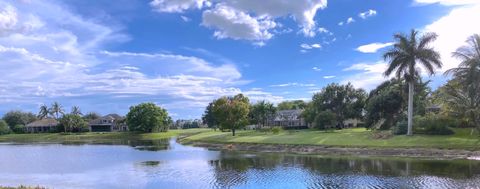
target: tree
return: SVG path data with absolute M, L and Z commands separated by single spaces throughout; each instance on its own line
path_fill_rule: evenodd
M 37 119 L 35 115 L 32 113 L 28 112 L 24 112 L 17 110 L 13 110 L 15 111 L 10 111 L 5 114 L 2 119 L 5 121 L 12 131 L 16 125 L 25 125 L 36 120 Z
M 88 120 L 93 120 L 97 119 L 101 117 L 101 115 L 95 112 L 90 112 L 86 114 L 83 116 L 83 119 Z
M 272 103 L 268 102 L 267 102 L 263 100 L 256 103 L 251 106 L 251 112 L 250 110 L 251 117 L 256 124 L 265 126 L 266 122 L 274 117 L 276 112 L 276 109 Z
M 336 116 L 336 122 L 339 127 L 343 128 L 344 120 L 352 118 L 353 119 L 358 118 L 358 119 L 362 118 L 363 109 L 366 97 L 366 92 L 362 89 L 356 89 L 349 83 L 345 85 L 341 85 L 334 83 L 332 83 L 323 88 L 319 93 L 314 94 L 311 104 L 308 106 L 303 115 L 306 121 L 310 123 L 314 122 L 318 114 L 323 111 L 329 111 L 333 112 Z
M 412 129 L 413 111 L 414 85 L 415 81 L 420 75 L 420 70 L 417 66 L 417 62 L 422 64 L 427 71 L 429 75 L 433 75 L 436 72 L 434 67 L 441 68 L 442 66 L 439 53 L 428 45 L 437 38 L 437 35 L 433 33 L 427 33 L 422 36 L 417 36 L 419 31 L 412 30 L 409 36 L 402 34 L 395 34 L 394 38 L 396 41 L 392 48 L 385 52 L 383 56 L 384 59 L 390 63 L 387 69 L 384 73 L 385 77 L 391 75 L 394 71 L 397 78 L 403 77 L 408 83 L 409 88 L 408 99 L 408 130 L 407 135 L 412 135 L 413 133 Z
M 169 125 L 171 119 L 170 119 L 166 110 L 158 106 L 153 103 L 142 103 L 135 106 L 131 106 L 129 111 L 126 117 L 128 126 L 130 131 L 151 132 L 167 132 Z
M 7 134 L 9 134 L 10 133 L 10 129 L 8 125 L 4 120 L 0 120 L 0 135 Z
M 208 106 L 206 108 L 202 117 L 202 119 L 203 123 L 207 125 L 210 128 L 216 129 L 218 124 L 216 120 L 214 115 L 213 110 L 214 103 L 212 102 L 210 102 Z
M 79 107 L 77 106 L 73 106 L 71 110 L 71 114 L 77 115 L 81 115 L 79 116 L 83 115 Z
M 471 124 L 475 125 L 480 132 L 480 35 L 476 34 L 467 39 L 468 45 L 459 48 L 451 55 L 454 57 L 461 60 L 459 67 L 448 70 L 444 73 L 447 75 L 451 74 L 455 77 L 451 83 L 446 85 L 446 92 L 450 100 L 449 102 L 455 111 L 461 111 L 457 113 L 463 112 Z
M 401 115 L 402 110 L 405 103 L 405 99 L 402 95 L 402 82 L 397 79 L 392 79 L 382 83 L 370 92 L 365 105 L 366 114 L 365 118 L 366 120 L 366 126 L 369 128 L 384 129 L 388 129 L 392 127 L 398 120 Z
M 280 110 L 287 110 L 298 109 L 302 109 L 306 108 L 307 104 L 302 100 L 296 100 L 292 101 L 285 101 L 281 102 L 277 105 L 277 109 Z
M 51 109 L 50 107 L 49 111 L 52 116 L 55 116 L 56 119 L 59 119 L 59 114 L 62 115 L 64 114 L 64 110 L 62 105 L 57 102 L 55 102 L 51 105 Z
M 88 130 L 88 125 L 80 115 L 72 114 L 66 114 L 60 119 L 60 123 L 64 128 L 64 132 L 83 132 Z
M 48 118 L 48 117 L 50 114 L 49 109 L 47 105 L 44 104 L 40 106 L 40 108 L 39 112 L 37 116 L 39 119 L 43 119 Z
M 337 121 L 336 114 L 330 111 L 331 110 L 325 110 L 327 111 L 322 111 L 317 114 L 315 118 L 314 123 L 315 128 L 323 130 L 328 129 L 334 127 L 337 123 Z
M 213 102 L 213 111 L 215 118 L 219 125 L 221 129 L 229 129 L 232 131 L 232 135 L 235 136 L 235 130 L 242 128 L 248 124 L 249 104 L 249 99 L 241 94 L 239 94 L 233 97 L 223 97 L 218 99 Z

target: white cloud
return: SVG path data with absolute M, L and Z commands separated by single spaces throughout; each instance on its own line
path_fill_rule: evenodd
M 203 20 L 202 24 L 205 26 L 210 27 L 215 29 L 214 36 L 220 39 L 228 38 L 237 39 L 244 39 L 253 41 L 262 42 L 272 38 L 273 34 L 268 31 L 276 27 L 276 23 L 272 20 L 266 17 L 262 18 L 254 18 L 247 14 L 241 11 L 239 11 L 231 7 L 222 5 L 217 5 L 214 9 L 203 11 Z
M 214 63 L 198 57 L 169 53 L 114 52 L 102 50 L 106 44 L 123 42 L 129 39 L 116 28 L 99 23 L 97 19 L 86 19 L 72 12 L 68 8 L 50 1 L 13 1 L 8 3 L 0 2 L 0 23 L 2 34 L 0 38 L 0 81 L 0 112 L 4 112 L 11 108 L 20 106 L 29 108 L 24 110 L 36 111 L 38 103 L 48 103 L 52 101 L 61 101 L 65 106 L 80 105 L 86 111 L 106 111 L 118 109 L 121 113 L 125 113 L 130 105 L 145 101 L 153 101 L 166 106 L 173 113 L 178 113 L 179 109 L 191 108 L 195 111 L 201 109 L 210 101 L 219 96 L 236 94 L 243 91 L 237 87 L 250 82 L 241 79 L 242 75 L 233 63 L 227 63 L 216 58 L 211 58 Z M 107 110 L 101 107 L 112 107 Z
M 323 33 L 329 33 L 329 30 L 325 29 L 327 28 L 319 27 L 318 30 L 318 32 Z
M 160 12 L 183 12 L 189 9 L 206 9 L 203 13 L 203 25 L 215 29 L 214 36 L 220 39 L 226 38 L 250 40 L 257 44 L 268 40 L 272 38 L 274 33 L 279 33 L 274 31 L 275 28 L 280 28 L 280 24 L 276 24 L 276 19 L 291 16 L 298 24 L 302 33 L 307 37 L 313 37 L 316 33 L 316 24 L 314 20 L 317 11 L 327 6 L 327 0 L 300 0 L 296 1 L 282 0 L 266 0 L 262 1 L 250 0 L 232 0 L 218 1 L 196 0 L 174 0 L 170 1 L 162 0 L 155 0 L 150 3 L 153 8 Z M 213 9 L 205 8 L 214 5 Z
M 8 5 L 0 9 L 0 35 L 3 33 L 10 31 L 8 30 L 13 30 L 13 29 L 17 23 L 17 14 L 15 8 L 9 5 Z
M 211 6 L 211 2 L 207 0 L 154 0 L 150 2 L 150 4 L 156 11 L 160 12 L 175 13 L 175 12 L 180 13 L 186 10 L 195 8 L 198 9 L 202 9 L 203 7 L 207 7 Z
M 248 97 L 251 103 L 253 103 L 264 100 L 267 101 L 271 102 L 275 104 L 279 103 L 285 100 L 284 97 L 275 95 L 271 94 L 273 93 L 266 92 L 259 90 L 255 90 L 251 89 L 253 90 L 245 91 L 241 94 L 243 94 Z
M 315 71 L 321 71 L 321 69 L 317 67 L 316 67 L 311 68 Z
M 305 36 L 310 37 L 315 36 L 315 30 L 316 26 L 314 18 L 318 10 L 323 9 L 327 7 L 327 0 L 298 0 L 294 1 L 286 0 L 265 0 L 261 1 L 253 0 L 226 0 L 225 3 L 230 6 L 241 10 L 246 12 L 250 12 L 256 15 L 267 17 L 276 18 L 288 16 L 293 16 L 294 20 L 301 26 L 301 31 Z
M 392 41 L 387 43 L 372 43 L 360 46 L 355 49 L 358 51 L 364 53 L 375 53 L 380 49 L 393 45 Z
M 338 24 L 339 26 L 343 26 L 344 24 L 343 20 L 342 22 L 339 22 Z
M 359 14 L 358 16 L 363 19 L 365 19 L 369 17 L 374 16 L 377 14 L 377 11 L 372 9 L 368 9 L 370 10 L 363 12 L 359 13 Z
M 322 46 L 321 45 L 317 43 L 311 44 L 302 43 L 300 46 L 301 48 L 306 50 L 315 49 L 320 49 Z
M 331 79 L 336 77 L 337 76 L 330 75 L 329 76 L 325 76 L 322 78 L 327 79 Z
M 346 22 L 348 24 L 355 22 L 355 20 L 351 17 L 349 17 Z
M 439 3 L 445 5 L 464 5 L 473 4 L 477 4 L 480 2 L 477 0 L 414 0 L 415 3 L 419 5 L 428 4 Z
M 180 15 L 181 19 L 185 22 L 188 22 L 192 20 L 188 17 L 182 15 L 181 17 Z
M 442 72 L 448 69 L 458 66 L 459 60 L 451 57 L 451 53 L 455 51 L 458 48 L 466 44 L 465 42 L 469 36 L 480 33 L 480 24 L 473 24 L 468 20 L 480 20 L 480 1 L 450 1 L 421 1 L 424 2 L 438 2 L 448 5 L 458 3 L 471 4 L 469 5 L 461 6 L 453 8 L 450 13 L 444 16 L 432 23 L 424 27 L 423 32 L 435 32 L 438 36 L 437 40 L 432 45 L 435 49 L 439 51 L 441 55 L 443 65 Z
M 270 87 L 290 87 L 294 86 L 301 87 L 312 87 L 316 85 L 314 84 L 308 84 L 293 82 L 289 83 L 279 84 L 274 85 L 270 85 Z
M 363 88 L 367 90 L 371 90 L 379 84 L 387 79 L 383 74 L 386 69 L 388 65 L 384 61 L 380 61 L 375 63 L 362 63 L 354 64 L 347 68 L 343 69 L 343 71 L 352 71 L 357 72 L 353 74 L 349 74 L 346 78 L 343 79 L 342 83 L 348 83 L 348 82 L 352 83 L 355 87 L 359 88 Z

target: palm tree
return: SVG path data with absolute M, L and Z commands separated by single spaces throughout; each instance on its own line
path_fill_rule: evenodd
M 49 111 L 52 116 L 54 115 L 57 120 L 59 118 L 59 114 L 63 115 L 64 114 L 64 110 L 62 106 L 58 102 L 54 102 L 51 106 L 50 111 Z
M 480 129 L 480 117 L 479 113 L 480 105 L 480 95 L 478 95 L 480 92 L 480 35 L 474 34 L 473 36 L 469 37 L 467 41 L 468 45 L 458 48 L 454 53 L 453 51 L 452 56 L 461 60 L 459 67 L 450 69 L 445 72 L 446 75 L 452 74 L 459 82 L 463 88 L 462 90 L 465 91 L 464 102 L 465 100 L 465 109 L 462 110 L 468 114 L 470 120 Z
M 77 106 L 73 106 L 71 112 L 71 114 L 76 115 L 83 115 L 79 107 Z
M 429 75 L 433 75 L 435 72 L 434 66 L 438 68 L 442 67 L 439 53 L 428 45 L 438 37 L 435 33 L 427 33 L 422 36 L 418 36 L 418 31 L 412 29 L 410 35 L 400 34 L 394 34 L 395 43 L 392 48 L 385 52 L 383 56 L 384 60 L 389 62 L 389 65 L 387 69 L 384 73 L 385 77 L 391 75 L 394 71 L 397 78 L 404 77 L 409 86 L 408 105 L 408 128 L 407 135 L 412 135 L 413 100 L 414 86 L 415 80 L 419 78 L 420 74 L 420 69 L 416 67 L 419 62 L 427 71 Z
M 40 106 L 40 110 L 37 116 L 39 119 L 43 119 L 48 118 L 48 116 L 50 113 L 48 106 L 47 106 L 44 104 Z

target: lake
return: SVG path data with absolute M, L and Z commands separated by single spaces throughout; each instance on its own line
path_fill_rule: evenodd
M 309 155 L 301 155 L 270 153 L 257 153 L 222 151 L 213 151 L 203 148 L 182 145 L 172 139 L 155 141 L 117 141 L 105 144 L 0 144 L 0 186 L 17 186 L 21 184 L 33 186 L 39 185 L 51 188 L 195 188 L 480 188 L 480 161 L 470 160 L 431 160 L 407 158 L 337 157 L 325 157 Z

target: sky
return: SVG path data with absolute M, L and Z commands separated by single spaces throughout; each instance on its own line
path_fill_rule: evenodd
M 355 87 L 370 90 L 387 78 L 382 75 L 388 63 L 382 59 L 382 53 L 392 46 L 394 33 L 407 33 L 412 29 L 438 33 L 438 38 L 432 45 L 441 55 L 444 66 L 432 77 L 423 75 L 426 80 L 431 80 L 431 87 L 436 88 L 448 79 L 442 75 L 443 71 L 458 65 L 458 60 L 451 57 L 451 52 L 464 44 L 469 35 L 480 32 L 480 0 L 335 0 L 262 0 L 94 0 L 77 1 L 73 0 L 0 0 L 0 115 L 12 110 L 22 110 L 37 113 L 41 104 L 49 105 L 56 101 L 62 104 L 67 112 L 74 106 L 79 106 L 82 112 L 113 113 L 126 114 L 130 106 L 144 102 L 152 102 L 166 109 L 174 119 L 189 119 L 200 118 L 206 105 L 215 98 L 243 93 L 253 102 L 264 100 L 276 103 L 286 100 L 309 100 L 313 94 L 329 83 L 352 83 Z

